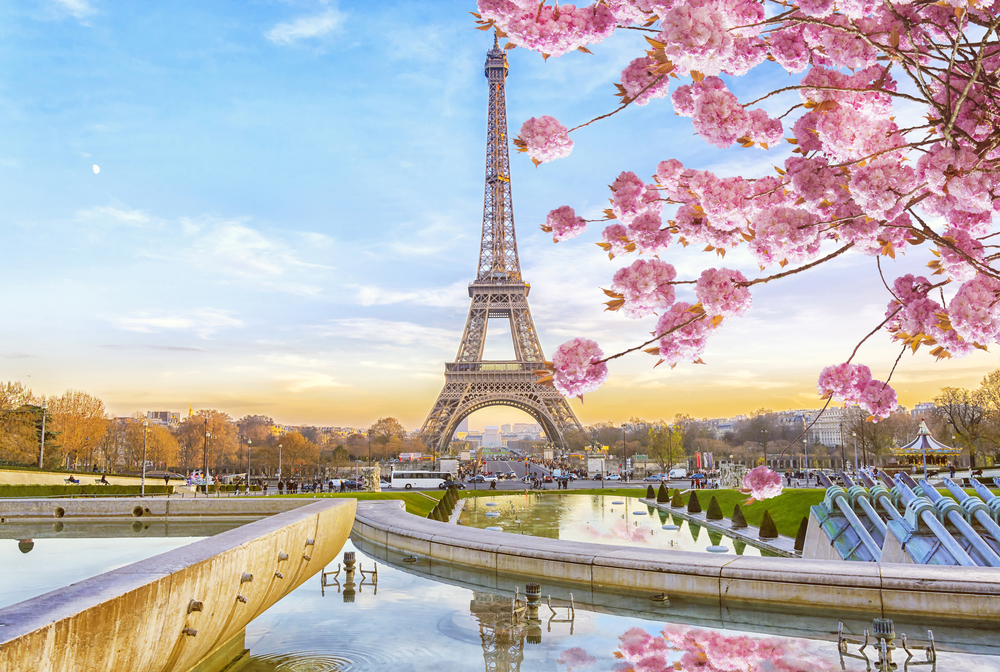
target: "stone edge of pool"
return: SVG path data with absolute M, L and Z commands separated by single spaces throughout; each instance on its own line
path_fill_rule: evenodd
M 401 500 L 359 502 L 353 532 L 368 541 L 403 553 L 505 573 L 525 573 L 589 585 L 593 589 L 617 588 L 680 595 L 716 598 L 723 602 L 749 602 L 785 606 L 826 608 L 833 605 L 846 610 L 958 619 L 1000 619 L 1000 571 L 992 568 L 948 567 L 885 563 L 850 563 L 820 560 L 734 556 L 639 548 L 549 539 L 452 525 L 406 514 Z
M 249 622 L 336 558 L 350 534 L 358 500 L 340 499 L 304 500 L 295 508 L 133 564 L 73 584 L 0 610 L 0 669 L 9 672 L 42 672 L 83 669 L 99 672 L 125 669 L 146 672 L 193 669 L 238 638 L 237 654 L 242 656 L 242 631 Z

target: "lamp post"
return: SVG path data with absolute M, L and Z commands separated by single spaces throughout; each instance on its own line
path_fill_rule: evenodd
M 142 424 L 143 428 L 143 446 L 142 467 L 141 490 L 141 495 L 144 496 L 145 494 L 146 466 L 147 444 L 148 421 L 144 419 Z
M 88 468 L 93 472 L 92 457 L 92 448 L 89 447 L 89 437 L 85 437 L 85 443 L 84 447 L 88 449 Z
M 202 478 L 205 488 L 205 493 L 208 497 L 207 477 L 208 469 L 208 440 L 209 436 L 208 427 L 208 421 L 207 417 L 204 421 L 205 431 L 205 440 L 203 450 L 203 467 Z
M 278 474 L 279 480 L 282 479 L 282 445 L 283 444 L 279 443 L 279 457 Z
M 623 434 L 623 446 L 624 468 L 625 482 L 628 483 L 628 465 L 627 446 L 626 431 L 627 425 L 623 423 L 621 426 Z
M 854 461 L 853 470 L 856 474 L 858 467 L 857 444 L 857 432 L 852 432 L 854 443 Z
M 250 437 L 247 437 L 247 490 L 247 494 L 250 494 L 251 470 L 251 463 L 250 452 L 252 440 Z
M 44 447 L 45 439 L 45 431 L 46 413 L 47 403 L 45 399 L 41 403 L 41 407 L 43 412 L 40 447 L 38 468 L 43 468 Z
M 767 455 L 766 451 L 767 437 L 767 430 L 761 430 L 762 438 L 762 444 L 763 464 L 766 468 L 767 464 Z
M 367 431 L 368 445 L 368 466 L 371 467 L 371 441 L 373 433 L 373 430 L 369 428 Z

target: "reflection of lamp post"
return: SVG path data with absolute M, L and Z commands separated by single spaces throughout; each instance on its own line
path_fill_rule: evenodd
M 45 439 L 45 431 L 46 413 L 47 403 L 45 399 L 41 403 L 41 407 L 43 412 L 40 447 L 38 468 L 43 468 L 44 447 Z
M 145 496 L 146 461 L 147 449 L 147 441 L 148 421 L 144 419 L 142 424 L 143 428 L 143 447 L 142 468 L 141 491 L 141 495 Z

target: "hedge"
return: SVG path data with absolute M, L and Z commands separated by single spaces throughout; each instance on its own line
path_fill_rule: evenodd
M 0 485 L 0 498 L 66 496 L 81 495 L 132 496 L 141 495 L 141 485 L 130 485 L 126 486 L 116 485 L 57 485 L 17 484 L 15 485 Z M 154 495 L 173 494 L 174 486 L 155 485 L 147 484 L 145 490 L 147 495 Z
M 209 495 L 218 492 L 222 493 L 243 492 L 244 490 L 244 486 L 235 484 L 218 484 L 218 491 L 215 485 L 209 485 Z M 250 490 L 253 492 L 257 492 L 261 490 L 260 486 L 252 485 Z M 197 492 L 205 492 L 205 485 L 197 485 Z

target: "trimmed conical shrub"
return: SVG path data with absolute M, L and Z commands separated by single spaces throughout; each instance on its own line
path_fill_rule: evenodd
M 800 524 L 796 537 L 794 547 L 796 551 L 803 552 L 808 524 L 808 517 L 803 517 Z
M 646 498 L 648 499 L 652 499 L 655 497 L 655 493 L 651 485 L 647 485 Z
M 737 504 L 734 509 L 733 515 L 731 519 L 731 527 L 734 529 L 742 529 L 748 527 L 748 525 L 740 506 Z
M 656 497 L 656 501 L 659 503 L 667 503 L 670 498 L 667 490 L 661 481 Z
M 687 505 L 687 509 L 688 513 L 698 513 L 703 512 L 696 492 L 692 491 L 689 499 Z
M 676 508 L 680 508 L 684 506 L 684 503 L 680 493 L 680 489 L 675 489 L 674 494 L 670 502 L 670 506 Z
M 722 520 L 724 517 L 720 506 L 715 496 L 712 496 L 709 505 L 706 515 L 707 520 Z
M 759 538 L 764 539 L 775 539 L 779 536 L 774 522 L 768 510 L 765 510 L 759 531 Z

